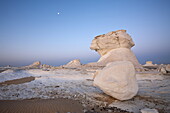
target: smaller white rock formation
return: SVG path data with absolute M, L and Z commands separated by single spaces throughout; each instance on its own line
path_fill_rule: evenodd
M 62 66 L 65 68 L 76 68 L 81 66 L 80 60 L 78 59 L 76 59 L 71 61 L 65 65 Z
M 40 68 L 41 62 L 39 61 L 34 62 L 33 64 L 26 66 L 22 67 L 20 67 L 24 69 L 25 68 L 32 69 L 36 68 Z
M 97 72 L 96 72 L 94 80 L 93 85 L 98 87 L 105 93 L 117 99 L 122 100 L 127 100 L 132 98 L 137 94 L 138 90 L 138 85 L 136 79 L 136 75 L 134 65 L 129 61 L 117 61 L 109 63 L 103 69 Z
M 142 109 L 141 112 L 142 113 L 160 113 L 155 109 L 144 108 L 146 109 Z
M 145 63 L 144 66 L 153 66 L 155 65 L 151 62 L 153 61 L 146 61 L 146 65 Z
M 167 74 L 167 72 L 165 68 L 166 67 L 161 67 L 160 72 L 163 74 Z
M 31 66 L 35 67 L 33 66 L 38 67 L 41 65 L 41 62 L 39 61 L 37 61 L 30 65 Z

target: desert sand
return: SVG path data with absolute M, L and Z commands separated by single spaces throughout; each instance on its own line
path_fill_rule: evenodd
M 70 113 L 83 113 L 81 104 L 79 104 L 79 102 L 73 100 L 67 99 L 32 99 L 28 100 L 1 100 L 0 103 L 0 109 L 1 113 Z

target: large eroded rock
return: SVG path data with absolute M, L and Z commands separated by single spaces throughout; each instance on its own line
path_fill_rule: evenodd
M 132 39 L 129 34 L 126 33 L 126 30 L 116 30 L 118 31 L 113 31 L 106 34 L 100 35 L 95 37 L 92 42 L 90 48 L 93 50 L 97 51 L 101 56 L 101 57 L 96 64 L 89 64 L 92 65 L 106 66 L 107 63 L 115 61 L 128 61 L 132 62 L 135 66 L 137 68 L 141 68 L 141 66 L 138 61 L 136 57 L 131 50 L 131 48 L 135 45 Z
M 137 94 L 138 90 L 138 85 L 136 79 L 135 69 L 133 64 L 131 62 L 127 61 L 116 61 L 114 62 L 108 63 L 105 68 L 104 67 L 101 71 L 95 72 L 97 73 L 93 83 L 95 87 L 96 86 L 99 87 L 102 91 L 111 96 L 117 99 L 122 100 L 127 100 L 132 98 Z

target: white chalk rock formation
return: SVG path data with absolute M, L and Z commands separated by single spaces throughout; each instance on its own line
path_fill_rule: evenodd
M 32 64 L 25 67 L 32 68 L 39 68 L 41 64 L 41 62 L 39 61 L 37 61 Z
M 144 63 L 144 66 L 154 66 L 152 62 L 153 61 L 147 61 L 145 65 Z
M 81 66 L 80 60 L 78 59 L 76 59 L 71 61 L 65 65 L 62 66 L 65 68 L 76 68 Z
M 155 109 L 144 108 L 146 109 L 142 109 L 141 112 L 142 113 L 160 113 Z
M 97 51 L 101 56 L 101 57 L 96 64 L 92 63 L 89 64 L 91 65 L 106 66 L 107 63 L 115 61 L 128 61 L 132 62 L 135 66 L 137 68 L 141 68 L 141 66 L 138 61 L 136 57 L 131 50 L 131 48 L 135 45 L 132 39 L 129 34 L 126 33 L 126 30 L 116 30 L 118 31 L 113 31 L 106 34 L 100 35 L 95 37 L 92 42 L 90 48 L 93 50 Z
M 136 79 L 136 75 L 134 65 L 129 61 L 116 61 L 114 62 L 109 63 L 100 71 L 98 71 L 94 79 L 93 85 L 98 87 L 105 93 L 117 99 L 122 100 L 127 100 L 132 98 L 137 94 L 138 90 L 138 85 Z
M 167 74 L 167 72 L 165 68 L 163 66 L 160 71 L 162 74 Z

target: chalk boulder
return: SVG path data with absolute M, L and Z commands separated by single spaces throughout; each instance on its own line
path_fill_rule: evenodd
M 92 42 L 90 48 L 93 50 L 97 51 L 101 56 L 101 57 L 95 65 L 102 66 L 106 66 L 107 63 L 115 61 L 128 61 L 132 62 L 135 66 L 137 68 L 141 68 L 141 66 L 138 61 L 136 57 L 132 51 L 131 52 L 131 48 L 135 45 L 130 35 L 126 33 L 126 30 L 116 30 L 118 31 L 113 31 L 106 34 L 100 35 L 95 37 Z
M 65 65 L 62 66 L 65 68 L 76 68 L 81 66 L 80 60 L 78 59 L 76 59 L 71 61 Z
M 108 63 L 102 70 L 97 72 L 94 79 L 93 85 L 98 87 L 105 93 L 117 99 L 122 100 L 127 100 L 132 98 L 137 94 L 138 90 L 138 85 L 136 79 L 135 69 L 133 64 L 129 61 L 116 61 L 114 62 Z
M 170 64 L 166 65 L 166 70 L 169 74 L 170 72 Z

